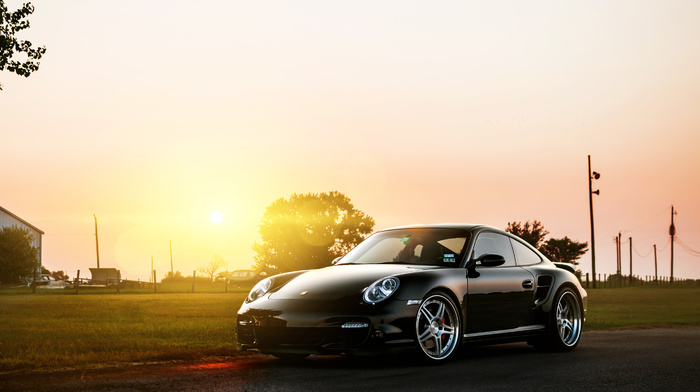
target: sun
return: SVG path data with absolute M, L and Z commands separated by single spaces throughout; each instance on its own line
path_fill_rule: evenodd
M 219 211 L 215 211 L 210 214 L 210 219 L 212 223 L 217 224 L 221 223 L 223 220 L 223 214 Z

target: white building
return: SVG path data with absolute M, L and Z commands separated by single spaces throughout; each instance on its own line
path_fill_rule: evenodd
M 4 208 L 0 205 L 0 228 L 5 227 L 17 226 L 18 227 L 29 230 L 33 237 L 32 245 L 38 250 L 39 267 L 38 271 L 41 272 L 42 258 L 42 237 L 44 233 L 43 231 Z

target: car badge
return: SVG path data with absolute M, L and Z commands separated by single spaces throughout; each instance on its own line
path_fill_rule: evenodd
M 300 294 L 300 296 L 303 296 L 307 294 L 309 292 L 307 291 L 302 291 Z

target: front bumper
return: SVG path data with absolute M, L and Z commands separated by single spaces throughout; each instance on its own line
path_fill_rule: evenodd
M 236 326 L 238 345 L 238 350 L 253 350 L 265 353 L 292 353 L 325 354 L 350 353 L 358 355 L 398 351 L 415 348 L 415 320 L 419 305 L 409 305 L 404 301 L 390 299 L 380 304 L 369 305 L 362 302 L 310 300 L 298 299 L 272 300 L 266 297 L 249 304 L 243 304 L 237 315 Z

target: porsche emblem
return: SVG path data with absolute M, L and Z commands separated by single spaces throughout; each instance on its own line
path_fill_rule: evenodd
M 302 291 L 300 294 L 300 296 L 303 296 L 307 294 L 309 292 L 307 291 Z

